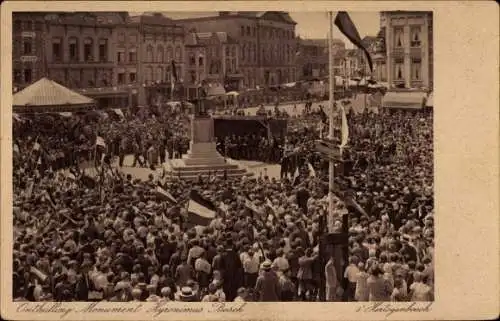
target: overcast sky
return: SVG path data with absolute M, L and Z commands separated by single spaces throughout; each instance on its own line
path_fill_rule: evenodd
M 328 31 L 328 17 L 326 12 L 290 12 L 291 17 L 297 22 L 296 33 L 303 38 L 326 38 Z M 380 28 L 379 12 L 348 12 L 356 26 L 361 37 L 368 36 L 376 36 Z M 209 16 L 217 15 L 217 12 L 163 12 L 165 16 L 169 17 L 173 19 L 178 19 Z M 348 40 L 339 32 L 336 26 L 334 26 L 334 38 L 341 38 L 346 44 L 347 48 L 352 48 L 352 46 Z

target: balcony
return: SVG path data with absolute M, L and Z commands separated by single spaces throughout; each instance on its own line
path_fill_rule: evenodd
M 76 59 L 71 59 L 65 61 L 61 59 L 57 59 L 54 57 L 48 64 L 48 68 L 76 68 L 74 69 L 83 68 L 114 68 L 114 62 L 107 60 L 103 60 L 91 59 L 84 61 L 80 61 Z

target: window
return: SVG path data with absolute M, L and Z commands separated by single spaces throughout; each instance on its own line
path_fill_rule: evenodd
M 178 45 L 175 49 L 175 60 L 180 62 L 181 60 L 182 62 L 182 53 L 180 45 L 179 47 Z
M 163 69 L 162 67 L 158 67 L 157 72 L 157 77 L 156 77 L 158 82 L 161 82 L 163 78 Z
M 401 28 L 395 28 L 394 31 L 394 47 L 399 48 L 403 47 L 404 43 L 403 38 L 403 29 Z
M 230 51 L 229 46 L 226 46 L 225 49 L 225 55 L 226 57 L 230 56 Z
M 22 30 L 22 22 L 19 20 L 15 20 L 13 24 L 13 31 L 18 32 Z
M 246 59 L 246 47 L 245 43 L 242 47 L 242 60 L 245 61 Z
M 125 74 L 124 72 L 120 72 L 119 74 L 118 72 L 118 76 L 117 74 L 118 77 L 117 82 L 118 80 L 118 85 L 122 85 L 125 84 Z
M 88 62 L 93 60 L 93 40 L 90 38 L 86 38 L 84 41 L 84 61 Z
M 162 46 L 159 46 L 157 49 L 157 60 L 158 58 L 157 62 L 161 62 L 159 63 L 165 62 L 164 59 L 164 50 Z
M 403 61 L 401 60 L 395 60 L 394 69 L 394 78 L 399 81 L 400 80 L 404 80 L 404 70 Z
M 134 72 L 130 72 L 129 77 L 130 83 L 132 83 L 136 82 L 136 73 Z
M 240 27 L 240 32 L 241 36 L 245 36 L 245 27 L 243 26 Z
M 117 59 L 118 63 L 124 63 L 125 61 L 125 52 L 123 51 L 119 51 L 117 54 Z
M 411 30 L 411 38 L 410 43 L 411 47 L 420 47 L 421 45 L 421 32 L 420 27 L 412 27 Z
M 100 39 L 99 42 L 99 61 L 104 62 L 108 61 L 108 44 L 107 39 Z
M 194 54 L 190 54 L 189 57 L 189 63 L 191 66 L 195 66 L 196 64 L 196 62 Z
M 153 68 L 151 67 L 147 67 L 146 70 L 146 82 L 151 82 L 153 79 Z
M 173 56 L 173 48 L 170 46 L 168 46 L 167 49 L 167 58 L 168 62 L 172 61 L 174 57 Z
M 247 26 L 246 29 L 246 34 L 247 36 L 251 36 L 251 30 L 250 26 Z
M 411 68 L 411 74 L 412 80 L 421 80 L 421 60 L 419 59 L 412 59 Z
M 26 55 L 30 55 L 32 52 L 32 44 L 31 39 L 27 40 L 29 39 L 23 41 L 23 54 Z
M 22 82 L 21 75 L 21 71 L 18 69 L 13 69 L 13 82 L 14 84 L 18 84 Z
M 62 52 L 61 39 L 59 38 L 54 38 L 52 41 L 52 51 L 53 61 L 58 61 L 62 60 Z
M 191 83 L 195 84 L 196 82 L 196 75 L 195 71 L 191 71 L 190 73 Z
M 135 48 L 131 48 L 128 53 L 129 55 L 129 63 L 136 63 L 137 61 L 137 55 L 136 50 Z
M 75 38 L 70 38 L 69 41 L 69 55 L 70 61 L 78 61 L 79 54 L 78 53 L 78 40 Z
M 149 62 L 153 62 L 153 48 L 152 46 L 148 46 L 147 48 L 146 57 L 146 61 Z
M 198 59 L 198 64 L 199 66 L 203 66 L 204 64 L 204 58 L 201 54 Z
M 255 27 L 253 27 L 253 34 L 252 34 L 254 38 L 256 36 L 256 32 L 257 28 Z
M 31 83 L 32 81 L 32 69 L 28 68 L 29 69 L 24 69 L 24 82 L 27 83 Z

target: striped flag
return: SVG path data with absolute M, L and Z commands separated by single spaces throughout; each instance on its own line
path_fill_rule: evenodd
M 192 190 L 190 194 L 190 198 L 188 204 L 188 220 L 191 224 L 204 226 L 208 226 L 212 220 L 216 218 L 216 208 L 211 201 L 206 199 L 199 194 L 196 190 Z
M 177 204 L 177 200 L 168 192 L 161 187 L 162 186 L 157 186 L 155 190 L 155 192 L 158 198 L 162 199 L 174 204 Z
M 250 200 L 249 199 L 245 199 L 245 206 L 253 212 L 257 214 L 263 214 L 261 210 Z

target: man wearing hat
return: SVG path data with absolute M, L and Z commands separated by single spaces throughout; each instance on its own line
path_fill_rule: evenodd
M 257 279 L 255 287 L 256 300 L 260 302 L 275 302 L 279 301 L 280 297 L 280 286 L 279 279 L 275 271 L 272 270 L 272 262 L 266 259 L 261 265 L 261 275 Z

